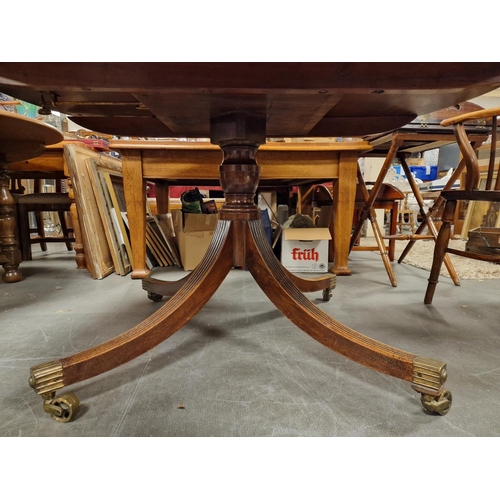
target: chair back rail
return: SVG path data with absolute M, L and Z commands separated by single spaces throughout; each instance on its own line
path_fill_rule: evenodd
M 455 136 L 466 165 L 465 193 L 470 193 L 474 190 L 478 189 L 480 181 L 480 171 L 479 164 L 476 153 L 471 145 L 465 128 L 465 124 L 474 120 L 477 122 L 484 121 L 484 125 L 491 121 L 491 141 L 488 171 L 485 190 L 492 190 L 494 174 L 496 153 L 497 131 L 497 118 L 500 114 L 500 107 L 474 111 L 446 119 L 441 122 L 441 126 L 446 127 L 452 125 L 454 129 Z M 494 190 L 500 190 L 500 176 L 497 171 Z

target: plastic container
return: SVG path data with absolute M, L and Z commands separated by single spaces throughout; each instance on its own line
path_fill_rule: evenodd
M 410 166 L 410 171 L 419 179 L 423 181 L 431 181 L 437 179 L 438 173 L 438 166 Z

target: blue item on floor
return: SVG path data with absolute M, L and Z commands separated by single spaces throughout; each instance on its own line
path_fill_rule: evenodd
M 410 171 L 419 179 L 423 181 L 431 181 L 437 179 L 438 173 L 438 166 L 410 166 Z

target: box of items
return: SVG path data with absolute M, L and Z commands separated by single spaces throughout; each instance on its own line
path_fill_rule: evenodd
M 323 273 L 328 271 L 328 241 L 332 238 L 328 228 L 284 228 L 282 237 L 281 260 L 284 267 L 290 271 L 295 272 Z
M 193 270 L 201 261 L 205 254 L 210 244 L 218 218 L 218 214 L 210 214 L 184 213 L 180 210 L 172 210 L 172 217 L 175 233 L 175 237 L 184 270 L 189 271 Z

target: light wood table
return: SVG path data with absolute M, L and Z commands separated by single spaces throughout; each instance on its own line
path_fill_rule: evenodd
M 219 185 L 219 167 L 222 157 L 220 148 L 207 142 L 162 141 L 158 140 L 116 140 L 110 142 L 110 148 L 121 153 L 123 178 L 133 257 L 132 268 L 132 277 L 141 279 L 151 275 L 146 266 L 146 181 L 154 181 L 156 185 L 157 206 L 160 213 L 166 213 L 170 211 L 169 189 L 170 185 Z M 349 275 L 348 258 L 356 191 L 356 177 L 358 156 L 372 149 L 366 141 L 351 142 L 313 143 L 304 142 L 290 143 L 267 143 L 259 148 L 257 160 L 261 168 L 259 186 L 297 186 L 299 193 L 299 206 L 302 189 L 313 184 L 335 180 L 334 211 L 331 227 L 334 262 L 332 272 L 338 275 Z

